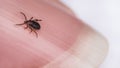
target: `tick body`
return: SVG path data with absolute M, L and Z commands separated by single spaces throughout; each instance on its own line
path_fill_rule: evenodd
M 37 22 L 39 21 L 43 21 L 39 19 L 33 19 L 33 17 L 32 17 L 28 20 L 26 16 L 23 12 L 19 12 L 25 17 L 25 21 L 24 22 L 20 24 L 16 24 L 16 25 L 21 26 L 22 25 L 26 25 L 25 29 L 29 28 L 31 31 L 29 32 L 33 32 L 37 35 L 35 36 L 38 37 L 38 35 L 36 31 L 39 30 L 40 30 L 41 27 L 39 23 Z
M 34 21 L 28 21 L 28 23 L 27 21 L 28 25 L 36 30 L 39 30 L 41 27 L 38 22 Z

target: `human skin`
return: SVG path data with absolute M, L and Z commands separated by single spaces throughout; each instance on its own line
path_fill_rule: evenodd
M 97 32 L 87 25 L 82 21 L 77 19 L 71 12 L 67 11 L 63 11 L 61 8 L 51 4 L 50 2 L 41 0 L 11 0 L 13 1 L 5 0 L 1 0 L 0 3 L 0 22 L 1 20 L 0 27 L 0 68 L 95 68 L 99 66 L 105 57 L 107 52 L 107 43 L 103 36 L 102 36 Z M 28 29 L 24 29 L 25 26 L 17 26 L 14 24 L 19 24 L 24 22 L 24 16 L 19 12 L 24 12 L 29 20 L 32 16 L 33 17 L 37 19 L 42 19 L 42 21 L 38 23 L 41 25 L 41 29 L 37 31 L 38 35 L 38 39 L 33 31 L 31 34 L 29 28 Z

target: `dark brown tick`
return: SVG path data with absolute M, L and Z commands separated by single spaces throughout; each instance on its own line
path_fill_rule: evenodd
M 21 26 L 22 25 L 26 25 L 25 29 L 29 28 L 31 31 L 29 32 L 33 32 L 32 31 L 36 34 L 36 37 L 38 37 L 38 35 L 36 31 L 39 30 L 40 30 L 41 27 L 39 23 L 37 22 L 39 21 L 43 21 L 39 19 L 33 19 L 33 17 L 32 17 L 28 20 L 26 16 L 23 12 L 19 12 L 24 16 L 25 20 L 24 23 L 18 24 L 15 25 Z

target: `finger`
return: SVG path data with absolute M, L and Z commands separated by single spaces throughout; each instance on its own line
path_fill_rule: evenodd
M 0 68 L 14 68 L 12 67 L 21 68 L 40 68 L 44 67 L 49 68 L 60 68 L 58 67 L 66 68 L 80 68 L 84 67 L 85 68 L 89 68 L 98 67 L 103 60 L 106 55 L 108 46 L 106 41 L 104 37 L 100 35 L 100 34 L 80 20 L 79 20 L 63 11 L 64 10 L 59 9 L 52 5 L 47 3 L 40 0 L 31 0 L 27 0 L 21 1 L 23 0 L 14 1 L 2 0 L 0 6 L 4 6 L 4 7 L 0 9 L 1 10 L 2 10 L 0 14 L 0 21 L 5 23 L 0 23 L 0 49 L 1 47 L 0 52 L 1 57 Z M 28 31 L 21 28 L 14 27 L 13 25 L 16 23 L 24 21 L 19 14 L 20 10 L 24 11 L 26 13 L 28 17 L 32 17 L 32 16 L 38 19 L 42 19 L 42 21 L 38 23 L 41 25 L 41 29 L 37 33 L 41 35 L 37 38 L 33 35 L 31 35 Z M 70 65 L 70 67 L 67 67 L 67 65 Z M 40 23 L 43 22 L 45 23 Z

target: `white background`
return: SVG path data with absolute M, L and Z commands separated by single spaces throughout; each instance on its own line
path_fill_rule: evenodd
M 60 0 L 67 5 L 75 12 L 77 16 L 91 26 L 102 34 L 106 37 L 109 43 L 109 52 L 107 57 L 104 62 L 101 66 L 100 68 L 120 68 L 120 0 Z

